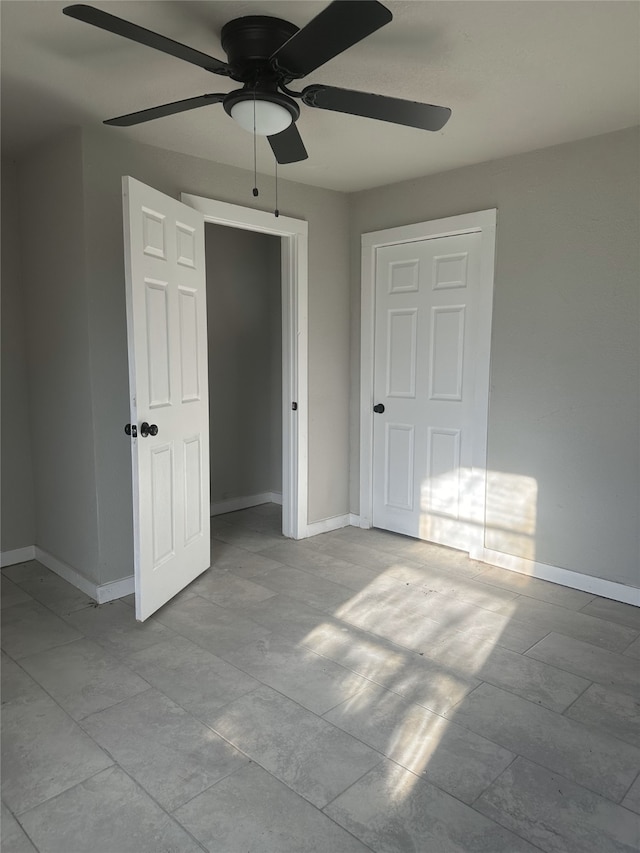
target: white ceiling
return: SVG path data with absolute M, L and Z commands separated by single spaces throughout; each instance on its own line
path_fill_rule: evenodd
M 308 161 L 279 168 L 282 178 L 350 192 L 620 129 L 640 123 L 640 2 L 573 0 L 402 2 L 385 2 L 395 17 L 390 24 L 311 74 L 302 85 L 318 82 L 452 107 L 453 116 L 441 132 L 434 133 L 303 107 L 298 125 L 309 153 Z M 208 92 L 231 91 L 238 84 L 171 57 L 62 15 L 63 1 L 2 0 L 0 7 L 2 44 L 2 150 L 14 155 L 69 125 L 99 126 L 103 119 Z M 311 0 L 237 2 L 178 0 L 119 2 L 97 1 L 95 6 L 225 60 L 218 36 L 225 21 L 248 14 L 270 14 L 302 26 L 328 4 Z M 233 122 L 219 104 L 150 122 L 132 129 L 104 128 L 106 133 L 240 167 L 252 168 L 252 137 Z M 258 170 L 273 173 L 273 162 L 267 140 L 258 141 Z

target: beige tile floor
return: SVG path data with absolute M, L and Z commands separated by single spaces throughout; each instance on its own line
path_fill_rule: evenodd
M 145 624 L 135 623 L 131 598 L 99 606 L 34 561 L 2 571 L 2 852 L 60 853 L 348 853 L 367 850 L 382 853 L 532 853 L 628 853 L 640 849 L 640 609 L 473 562 L 460 553 L 380 531 L 348 528 L 298 543 L 281 538 L 279 507 L 268 505 L 212 519 L 212 568 Z

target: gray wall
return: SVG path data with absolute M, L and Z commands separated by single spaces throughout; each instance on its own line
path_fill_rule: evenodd
M 209 358 L 211 502 L 282 490 L 281 413 L 282 398 L 281 343 L 281 302 L 280 239 L 276 237 L 207 223 L 205 232 Z
M 1 416 L 1 539 L 0 550 L 7 551 L 34 545 L 35 541 L 34 505 L 26 351 L 25 301 L 21 278 L 21 267 L 19 247 L 18 192 L 17 169 L 13 162 L 3 160 L 1 177 L 2 193 L 1 225 L 2 233 L 1 276 L 2 281 L 1 302 L 1 387 L 2 391 Z
M 87 278 L 95 429 L 96 486 L 100 510 L 100 566 L 102 582 L 131 574 L 132 534 L 129 448 L 121 430 L 129 412 L 122 236 L 121 176 L 128 174 L 176 198 L 184 191 L 247 206 L 254 206 L 252 173 L 154 147 L 123 142 L 116 132 L 110 131 L 83 132 L 83 176 Z M 309 522 L 348 512 L 349 289 L 348 282 L 348 204 L 346 195 L 282 180 L 279 193 L 280 209 L 283 214 L 309 221 Z M 270 199 L 258 198 L 261 208 L 269 209 Z M 261 178 L 263 188 L 269 179 Z
M 81 141 L 79 132 L 70 132 L 52 144 L 31 154 L 19 164 L 19 199 L 22 272 L 26 302 L 30 434 L 34 477 L 35 517 L 35 544 L 91 580 L 99 581 L 97 501 L 94 444 L 93 394 L 85 260 L 85 236 L 82 197 Z
M 537 486 L 533 543 L 510 542 L 505 548 L 541 562 L 640 587 L 639 282 L 639 129 L 632 129 L 429 177 L 351 195 L 352 291 L 351 372 L 351 510 L 358 513 L 359 435 L 358 431 L 360 274 L 359 236 L 365 232 L 490 208 L 498 207 L 497 250 L 492 339 L 488 466 L 503 483 L 521 483 L 520 478 L 533 478 Z M 497 485 L 490 488 L 488 499 L 493 507 L 504 501 Z M 494 533 L 487 545 L 495 546 L 500 537 Z

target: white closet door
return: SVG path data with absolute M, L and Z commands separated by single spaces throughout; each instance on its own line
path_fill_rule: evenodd
M 474 358 L 476 323 L 474 315 L 474 293 L 479 284 L 480 234 L 474 233 L 380 247 L 376 254 L 374 403 L 385 410 L 374 415 L 373 454 L 373 525 L 467 551 L 473 515 L 469 503 L 473 432 Z

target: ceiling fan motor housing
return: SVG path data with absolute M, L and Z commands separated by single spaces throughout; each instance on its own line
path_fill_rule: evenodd
M 274 83 L 283 79 L 283 73 L 275 71 L 269 60 L 273 53 L 294 35 L 300 29 L 292 23 L 277 18 L 265 16 L 247 16 L 229 21 L 221 30 L 221 44 L 228 58 L 228 63 L 231 67 L 232 77 L 240 82 L 252 82 L 258 77 L 267 79 L 272 78 Z

